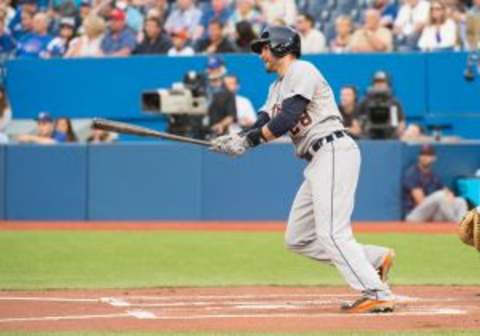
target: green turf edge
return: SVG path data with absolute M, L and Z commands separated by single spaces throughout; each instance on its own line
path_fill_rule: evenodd
M 346 331 L 338 332 L 319 332 L 297 333 L 267 333 L 245 332 L 230 332 L 226 333 L 216 332 L 180 332 L 182 333 L 174 332 L 0 332 L 0 336 L 25 336 L 29 335 L 38 336 L 152 336 L 160 334 L 170 336 L 315 336 L 375 336 L 379 335 L 390 336 L 431 336 L 435 335 L 446 336 L 476 336 L 480 335 L 480 330 L 472 330 L 468 331 L 462 330 L 434 330 L 430 331 L 415 331 L 393 332 L 374 332 L 350 332 Z

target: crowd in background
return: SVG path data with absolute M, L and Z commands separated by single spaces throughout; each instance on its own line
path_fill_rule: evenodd
M 296 27 L 302 37 L 302 53 L 343 52 L 381 52 L 413 50 L 424 51 L 474 49 L 479 48 L 480 24 L 480 0 L 270 0 L 69 0 L 0 0 L 0 54 L 34 58 L 124 56 L 135 54 L 152 54 L 185 55 L 242 52 L 248 52 L 251 40 L 257 37 L 265 25 L 284 24 Z

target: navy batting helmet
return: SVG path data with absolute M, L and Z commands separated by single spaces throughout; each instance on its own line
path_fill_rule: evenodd
M 270 26 L 263 31 L 259 39 L 254 40 L 251 45 L 251 50 L 259 55 L 262 51 L 263 48 L 266 44 L 270 49 L 273 55 L 277 57 L 282 57 L 288 54 L 294 54 L 298 59 L 301 55 L 301 43 L 299 34 L 292 28 L 285 26 Z

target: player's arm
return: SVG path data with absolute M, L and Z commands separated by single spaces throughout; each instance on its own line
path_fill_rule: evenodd
M 265 142 L 271 141 L 283 135 L 296 125 L 299 119 L 301 114 L 305 111 L 307 106 L 310 101 L 301 95 L 296 95 L 283 100 L 282 105 L 281 112 L 261 127 L 254 128 L 245 135 L 251 147 L 254 147 Z

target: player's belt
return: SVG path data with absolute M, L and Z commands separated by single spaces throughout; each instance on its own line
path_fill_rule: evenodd
M 302 157 L 304 159 L 308 161 L 311 161 L 314 155 L 322 146 L 335 140 L 336 139 L 346 136 L 346 133 L 343 131 L 336 131 L 324 137 L 318 139 L 311 145 L 309 149 Z

